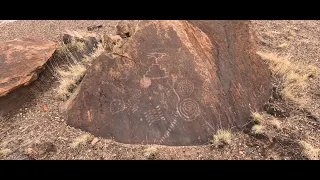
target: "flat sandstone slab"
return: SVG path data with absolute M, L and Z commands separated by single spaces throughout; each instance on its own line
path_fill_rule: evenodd
M 27 85 L 34 81 L 38 76 L 43 66 L 52 55 L 57 47 L 56 43 L 48 41 L 42 41 L 33 39 L 25 38 L 21 38 L 9 41 L 0 42 L 0 97 L 4 96 L 18 87 Z
M 270 78 L 270 73 L 267 67 L 255 53 L 255 49 L 253 45 L 254 36 L 252 36 L 249 27 L 249 21 L 211 21 L 141 21 L 136 32 L 122 48 L 124 56 L 113 58 L 103 54 L 95 60 L 83 80 L 75 97 L 69 105 L 67 124 L 90 132 L 96 135 L 111 138 L 124 143 L 134 143 L 176 145 L 194 145 L 207 143 L 209 138 L 219 129 L 226 128 L 241 127 L 249 121 L 250 110 L 260 110 L 269 97 L 271 89 Z

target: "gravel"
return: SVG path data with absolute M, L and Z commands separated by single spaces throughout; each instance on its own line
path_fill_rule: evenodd
M 103 25 L 103 30 L 109 33 L 114 33 L 115 27 L 118 21 L 116 20 L 20 20 L 16 21 L 0 21 L 0 42 L 2 41 L 11 40 L 20 37 L 27 37 L 38 38 L 43 40 L 47 40 L 58 41 L 60 33 L 67 29 L 70 30 L 87 30 L 87 26 L 98 25 Z

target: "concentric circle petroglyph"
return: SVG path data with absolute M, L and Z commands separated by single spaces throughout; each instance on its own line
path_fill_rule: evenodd
M 200 111 L 198 103 L 195 100 L 189 98 L 182 100 L 178 105 L 178 109 L 181 117 L 185 120 L 188 121 L 192 121 L 196 119 L 200 114 Z
M 191 82 L 187 80 L 183 80 L 180 82 L 178 82 L 177 87 L 177 91 L 178 95 L 184 97 L 189 96 L 193 93 L 194 89 L 194 84 Z

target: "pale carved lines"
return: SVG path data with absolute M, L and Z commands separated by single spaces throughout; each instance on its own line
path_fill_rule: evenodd
M 136 90 L 132 90 L 131 93 L 131 97 L 135 99 L 137 99 L 141 97 L 142 95 L 142 93 L 140 89 L 134 89 Z
M 113 114 L 115 114 L 125 110 L 127 108 L 124 102 L 120 99 L 115 99 L 111 101 L 110 106 L 110 112 Z
M 168 78 L 168 73 L 165 68 L 161 68 L 161 65 L 157 64 L 151 64 L 153 65 L 149 66 L 148 70 L 145 75 L 145 77 L 147 77 L 151 79 L 159 79 Z
M 180 113 L 180 115 L 184 120 L 188 121 L 192 121 L 196 119 L 200 114 L 200 111 L 198 103 L 195 100 L 188 98 L 181 101 L 178 106 L 178 109 Z
M 160 59 L 167 55 L 166 53 L 162 53 L 154 52 L 155 53 L 151 53 L 147 54 L 148 59 L 152 58 L 156 59 L 155 60 L 156 65 L 158 63 L 158 59 Z
M 160 139 L 159 143 L 161 144 L 165 139 L 169 137 L 171 132 L 175 127 L 177 122 L 178 115 L 179 114 L 175 113 L 173 119 L 173 120 L 169 127 L 162 138 Z
M 138 109 L 139 108 L 138 105 L 134 104 L 132 107 L 132 112 L 135 113 Z
M 151 126 L 154 122 L 161 121 L 166 121 L 166 119 L 163 114 L 163 113 L 160 108 L 160 106 L 158 106 L 154 109 L 150 110 L 146 112 L 144 112 L 144 116 L 146 120 L 147 121 L 149 126 Z
M 194 85 L 191 81 L 185 80 L 181 80 L 183 81 L 178 82 L 176 87 L 174 86 L 173 85 L 173 89 L 178 98 L 177 108 L 177 112 L 183 120 L 190 122 L 194 120 L 199 116 L 201 112 L 199 106 L 199 104 L 194 100 L 189 97 L 190 96 L 191 96 L 194 91 Z
M 194 89 L 194 84 L 191 82 L 187 80 L 183 80 L 177 84 L 177 91 L 178 95 L 184 97 L 189 96 L 193 93 Z
M 153 58 L 155 59 L 155 63 L 152 63 L 149 67 L 145 75 L 144 76 L 149 78 L 152 79 L 157 79 L 168 78 L 168 73 L 164 67 L 163 69 L 159 63 L 158 65 L 158 59 L 160 59 L 167 55 L 164 53 L 151 53 L 147 55 L 148 59 Z

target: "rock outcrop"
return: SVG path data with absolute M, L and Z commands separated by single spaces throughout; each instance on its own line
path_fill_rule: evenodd
M 47 61 L 53 54 L 57 47 L 56 43 L 48 41 L 42 41 L 33 39 L 25 38 L 21 38 L 10 41 L 2 42 L 0 44 L 0 97 L 7 95 L 8 93 L 21 86 L 25 86 L 36 80 L 43 67 Z
M 224 128 L 242 127 L 249 121 L 250 111 L 262 109 L 271 94 L 270 73 L 267 67 L 259 57 L 255 54 L 254 37 L 251 33 L 248 21 L 215 21 L 206 20 L 202 21 L 140 21 L 135 32 L 122 47 L 122 51 L 112 55 L 103 54 L 94 60 L 68 108 L 68 117 L 67 124 L 88 131 L 96 135 L 111 138 L 124 143 L 135 143 L 175 145 L 194 145 L 207 143 L 209 137 L 219 129 Z

